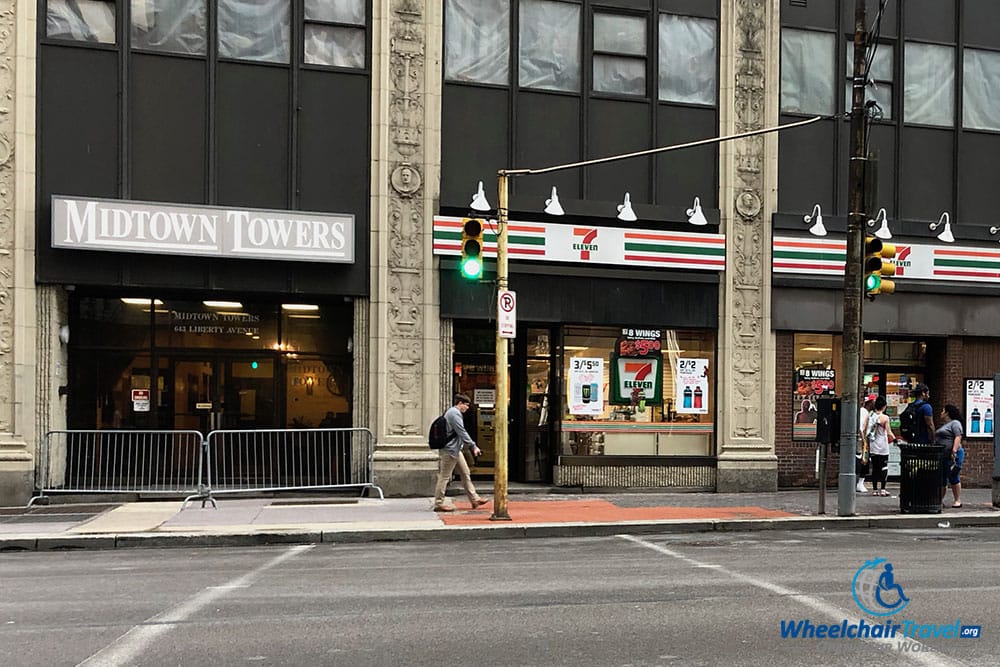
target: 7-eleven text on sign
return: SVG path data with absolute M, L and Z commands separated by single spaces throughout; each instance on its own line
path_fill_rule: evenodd
M 509 290 L 499 290 L 498 295 L 497 320 L 498 336 L 502 338 L 516 338 L 516 293 Z

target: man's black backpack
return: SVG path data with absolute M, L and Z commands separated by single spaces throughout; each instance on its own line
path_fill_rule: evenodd
M 435 419 L 432 423 L 429 430 L 428 439 L 430 449 L 441 449 L 445 447 L 451 438 L 448 432 L 448 427 L 447 422 L 443 414 Z
M 920 419 L 918 402 L 922 405 L 924 401 L 913 401 L 907 405 L 905 409 L 900 415 L 900 433 L 904 440 L 910 443 L 914 443 L 918 441 L 920 430 Z

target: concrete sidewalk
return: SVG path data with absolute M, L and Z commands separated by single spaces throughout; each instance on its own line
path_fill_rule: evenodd
M 1000 512 L 991 506 L 991 489 L 963 489 L 963 508 L 950 508 L 950 495 L 941 514 L 900 514 L 897 486 L 890 486 L 891 497 L 856 494 L 856 516 L 838 517 L 836 489 L 827 490 L 825 515 L 818 513 L 818 490 L 787 491 L 765 494 L 664 493 L 511 493 L 507 509 L 512 521 L 491 521 L 492 504 L 471 511 L 465 498 L 455 497 L 456 513 L 434 513 L 430 498 L 387 499 L 319 497 L 218 498 L 218 509 L 193 503 L 184 508 L 181 501 L 148 501 L 100 504 L 57 504 L 28 508 L 0 508 L 0 551 L 147 546 L 198 546 L 442 539 L 446 540 L 515 537 L 580 536 L 631 533 L 730 531 L 775 529 L 946 528 L 965 526 L 1000 526 Z

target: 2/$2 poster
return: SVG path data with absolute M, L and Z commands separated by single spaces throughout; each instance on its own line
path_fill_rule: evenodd
M 678 358 L 676 362 L 676 394 L 675 398 L 676 412 L 680 414 L 708 414 L 708 359 L 688 358 Z

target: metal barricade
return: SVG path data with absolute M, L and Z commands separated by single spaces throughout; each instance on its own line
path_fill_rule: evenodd
M 185 502 L 193 498 L 210 499 L 203 483 L 203 435 L 197 431 L 177 430 L 66 430 L 47 433 L 40 452 L 40 459 L 36 468 L 36 486 L 38 494 L 29 501 L 29 505 L 51 493 L 154 493 L 186 495 Z
M 209 497 L 222 493 L 333 489 L 340 488 L 374 489 L 384 499 L 383 491 L 374 483 L 374 436 L 370 430 L 363 428 L 340 429 L 217 430 L 207 434 L 205 451 L 205 483 Z

